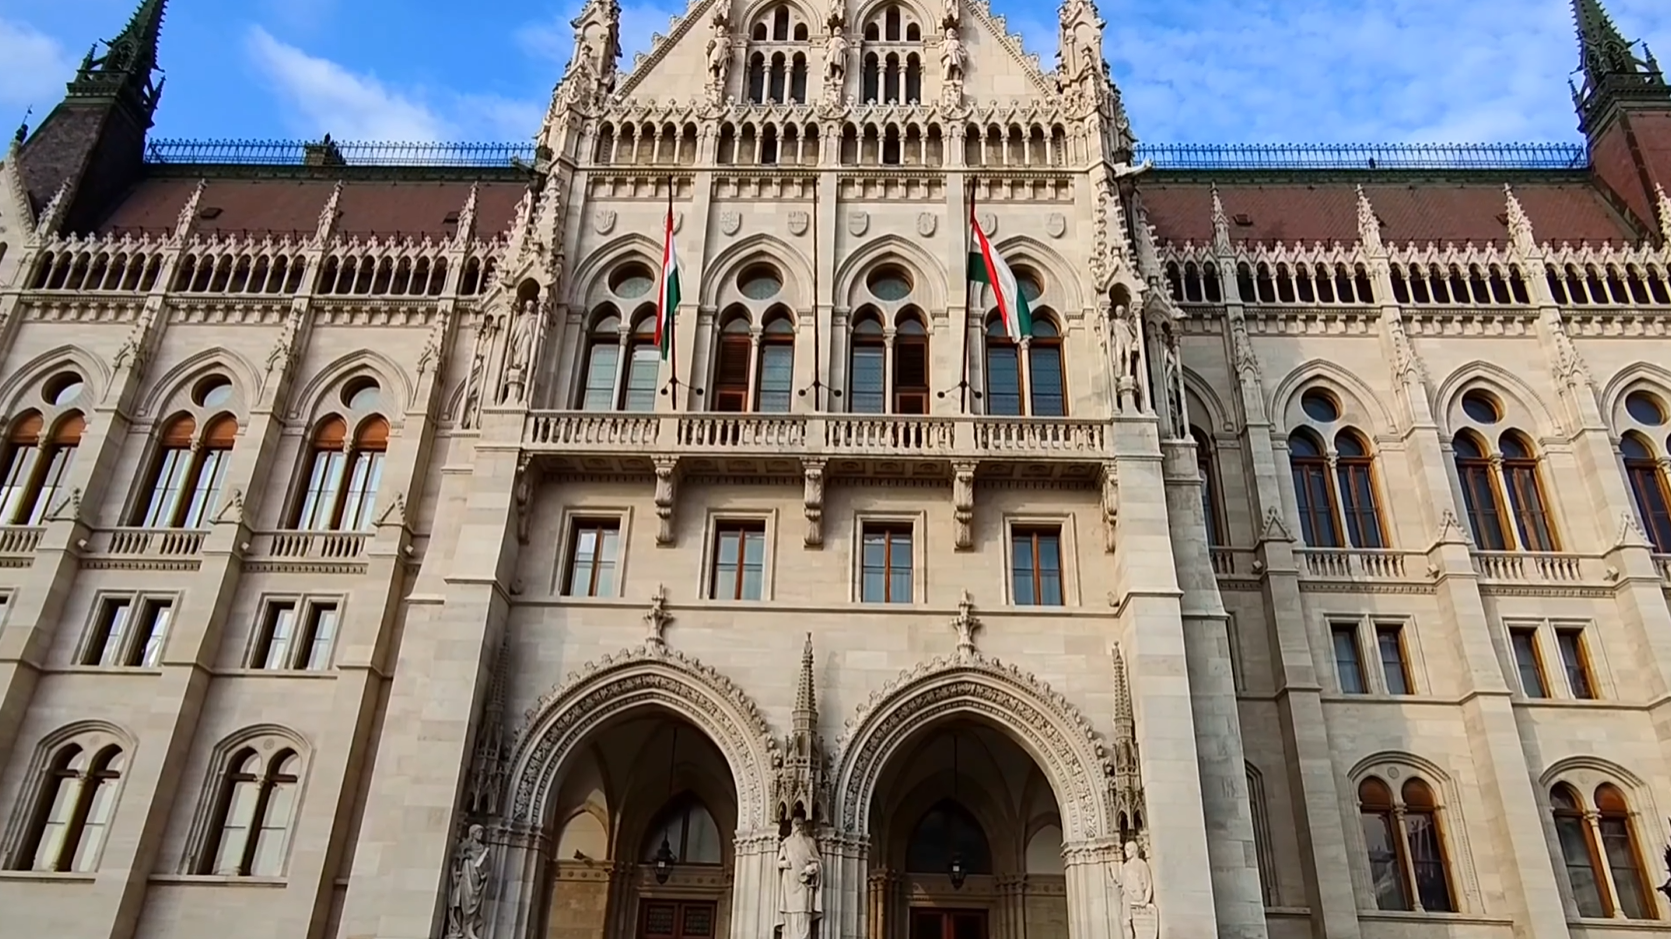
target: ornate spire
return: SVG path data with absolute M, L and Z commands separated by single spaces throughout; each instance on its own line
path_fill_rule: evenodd
M 821 737 L 818 733 L 812 636 L 808 632 L 803 648 L 790 734 L 783 739 L 782 752 L 774 755 L 773 799 L 779 822 L 786 822 L 797 813 L 814 822 L 827 817 L 828 801 L 826 788 L 827 766 Z
M 1231 254 L 1232 248 L 1229 231 L 1229 222 L 1218 190 L 1215 183 L 1211 188 L 1212 202 L 1213 247 L 1216 254 L 1223 256 Z
M 796 732 L 810 731 L 815 728 L 817 716 L 815 697 L 813 668 L 814 660 L 812 634 L 808 632 L 804 644 L 793 715 L 793 726 Z
M 1621 101 L 1646 99 L 1663 104 L 1671 101 L 1671 91 L 1650 53 L 1639 59 L 1632 50 L 1633 43 L 1626 40 L 1610 19 L 1599 0 L 1573 0 L 1573 11 L 1580 49 L 1580 64 L 1584 74 L 1583 86 L 1575 98 L 1579 112 L 1581 131 L 1590 132 L 1609 109 Z
M 1126 665 L 1117 643 L 1112 651 L 1115 706 L 1113 749 L 1113 759 L 1111 768 L 1115 819 L 1122 842 L 1132 840 L 1145 827 L 1144 820 L 1146 815 L 1133 710 Z
M 329 241 L 334 233 L 336 223 L 341 213 L 340 208 L 341 199 L 345 183 L 339 179 L 335 184 L 330 196 L 322 208 L 317 223 L 315 240 L 317 244 L 322 245 Z
M 1512 246 L 1523 255 L 1530 255 L 1536 251 L 1536 242 L 1531 222 L 1509 184 L 1504 184 L 1504 190 L 1506 201 L 1506 224 Z
M 161 81 L 153 82 L 153 75 L 158 69 L 158 49 L 167 0 L 142 0 L 122 32 L 107 42 L 102 56 L 97 54 L 97 47 L 89 51 L 68 88 L 70 98 L 112 97 L 135 108 L 148 127 L 164 87 Z
M 1356 211 L 1359 240 L 1371 254 L 1378 254 L 1384 250 L 1380 230 L 1380 222 L 1361 185 L 1356 187 Z
M 475 225 L 478 211 L 479 197 L 479 184 L 473 183 L 465 204 L 459 214 L 454 239 L 455 243 L 462 246 L 468 245 L 475 235 Z
M 1671 198 L 1667 194 L 1662 186 L 1656 183 L 1655 189 L 1656 207 L 1662 240 L 1662 247 L 1671 247 Z

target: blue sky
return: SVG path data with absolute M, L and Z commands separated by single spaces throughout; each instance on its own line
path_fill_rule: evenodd
M 1565 81 L 1578 60 L 1568 0 L 1099 0 L 1107 29 L 1104 46 L 1139 137 L 1150 142 L 1319 142 L 1550 141 L 1578 139 Z M 518 3 L 442 0 L 172 0 L 162 55 L 169 79 L 155 134 L 172 137 L 295 138 L 331 133 L 339 139 L 523 140 L 533 135 L 570 49 L 576 0 L 526 0 Z M 32 103 L 39 119 L 60 97 L 64 82 L 91 41 L 117 32 L 136 0 L 0 0 L 0 124 L 10 129 Z M 993 0 L 993 6 L 1048 67 L 1053 63 L 1056 33 L 1053 1 Z M 1624 32 L 1671 55 L 1671 22 L 1663 14 L 1665 0 L 1607 0 L 1608 8 Z M 623 0 L 624 68 L 685 0 Z

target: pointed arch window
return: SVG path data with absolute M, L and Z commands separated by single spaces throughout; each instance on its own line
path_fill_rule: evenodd
M 1210 436 L 1198 427 L 1190 427 L 1190 433 L 1196 444 L 1198 470 L 1202 480 L 1202 506 L 1208 546 L 1219 546 L 1224 545 L 1222 511 L 1215 454 Z
M 734 313 L 725 323 L 719 335 L 714 360 L 713 402 L 715 411 L 728 412 L 745 412 L 749 402 L 750 366 L 752 347 L 749 321 L 746 314 Z
M 1671 553 L 1671 498 L 1668 494 L 1665 475 L 1646 440 L 1634 432 L 1624 435 L 1620 446 L 1626 473 L 1638 512 L 1656 553 Z
M 1023 414 L 1019 351 L 1017 345 L 1008 335 L 1000 318 L 994 315 L 989 319 L 985 339 L 986 390 L 987 413 L 995 415 L 1017 416 Z
M 0 524 L 34 526 L 42 524 L 58 494 L 66 484 L 75 453 L 85 429 L 85 422 L 80 413 L 72 412 L 61 419 L 50 434 L 43 434 L 44 420 L 38 412 L 29 412 L 15 421 L 7 439 L 4 480 L 0 484 Z
M 375 522 L 374 515 L 377 490 L 380 484 L 389 431 L 387 421 L 376 415 L 363 422 L 350 443 L 345 422 L 339 417 L 334 416 L 322 422 L 315 434 L 309 475 L 294 517 L 294 527 L 303 530 L 361 531 L 369 529 Z
M 1550 793 L 1552 817 L 1565 869 L 1579 915 L 1588 918 L 1609 917 L 1611 910 L 1611 895 L 1608 891 L 1595 835 L 1586 817 L 1577 794 L 1569 785 L 1559 783 Z
M 620 318 L 606 314 L 596 320 L 587 336 L 581 408 L 588 411 L 605 411 L 615 409 L 615 391 L 620 362 Z
M 1307 431 L 1295 431 L 1289 437 L 1289 452 L 1292 478 L 1304 542 L 1310 547 L 1337 548 L 1342 546 L 1336 512 L 1334 487 L 1330 477 L 1328 463 L 1316 438 Z
M 766 322 L 760 341 L 756 401 L 756 410 L 762 413 L 786 413 L 790 410 L 793 392 L 794 343 L 795 335 L 794 326 L 787 313 L 779 312 Z
M 1407 778 L 1396 800 L 1387 783 L 1376 777 L 1369 777 L 1360 784 L 1358 794 L 1360 817 L 1378 909 L 1387 910 L 1455 912 L 1454 903 L 1439 807 L 1429 784 L 1417 777 Z
M 1493 469 L 1477 437 L 1467 432 L 1461 432 L 1452 440 L 1456 468 L 1464 499 L 1464 506 L 1475 543 L 1481 550 L 1499 551 L 1508 549 L 1508 535 L 1504 522 L 1504 513 Z
M 912 312 L 899 316 L 893 351 L 893 390 L 894 414 L 927 414 L 929 402 L 929 352 L 928 337 L 923 321 Z
M 222 415 L 210 421 L 199 441 L 194 418 L 183 414 L 168 424 L 160 438 L 160 449 L 152 465 L 147 485 L 148 495 L 138 507 L 133 524 L 150 528 L 199 528 L 208 522 L 218 502 L 237 431 L 236 420 L 229 415 Z
M 1036 316 L 1032 323 L 1032 333 L 1027 342 L 1029 371 L 1030 411 L 1035 417 L 1066 417 L 1065 376 L 1060 332 L 1051 320 Z
M 197 873 L 236 877 L 276 877 L 282 872 L 301 769 L 301 757 L 293 750 L 285 749 L 264 760 L 256 750 L 245 748 L 234 755 L 220 784 L 209 838 L 200 857 Z
M 1503 456 L 1502 467 L 1504 479 L 1522 548 L 1529 551 L 1553 552 L 1561 549 L 1547 509 L 1539 478 L 1538 462 L 1528 441 L 1519 432 L 1509 431 L 1503 434 L 1499 442 Z
M 884 414 L 886 403 L 886 339 L 881 321 L 874 312 L 866 310 L 860 314 L 852 329 L 852 343 L 850 355 L 849 394 L 850 409 L 854 413 Z
M 124 761 L 123 750 L 113 745 L 92 752 L 76 744 L 68 744 L 54 754 L 43 776 L 23 840 L 9 867 L 17 870 L 89 872 L 95 870 L 112 814 Z
M 1352 547 L 1374 549 L 1385 548 L 1385 543 L 1376 499 L 1372 468 L 1372 460 L 1361 437 L 1351 431 L 1341 431 L 1336 438 L 1338 491 L 1340 495 L 1347 534 Z
M 642 863 L 653 863 L 663 842 L 668 845 L 677 863 L 717 865 L 723 863 L 723 846 L 718 826 L 706 806 L 693 795 L 687 794 L 674 799 L 658 816 L 657 820 L 647 833 L 640 856 Z
M 1606 860 L 1611 883 L 1616 893 L 1616 911 L 1629 919 L 1652 919 L 1651 889 L 1645 877 L 1641 853 L 1635 839 L 1631 813 L 1622 792 L 1611 784 L 1604 784 L 1597 788 L 1595 796 L 1602 853 Z

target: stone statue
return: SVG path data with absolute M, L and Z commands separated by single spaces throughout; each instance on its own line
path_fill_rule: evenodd
M 780 923 L 782 927 L 781 939 L 812 939 L 815 919 L 821 908 L 821 886 L 822 864 L 816 842 L 808 832 L 806 819 L 798 814 L 792 821 L 790 834 L 781 841 L 777 864 L 780 875 Z
M 732 41 L 727 20 L 723 13 L 716 13 L 712 21 L 713 34 L 706 48 L 707 65 L 709 76 L 709 90 L 711 96 L 723 96 L 732 58 Z
M 530 364 L 537 322 L 539 317 L 537 300 L 530 298 L 524 302 L 522 311 L 515 320 L 508 350 L 508 368 L 524 372 Z
M 1158 919 L 1153 900 L 1153 876 L 1149 863 L 1143 858 L 1140 846 L 1134 841 L 1124 844 L 1124 856 L 1119 879 L 1123 897 L 1124 917 L 1124 936 L 1128 939 L 1153 939 L 1158 933 Z
M 946 26 L 941 53 L 942 75 L 947 82 L 955 82 L 961 88 L 966 60 L 966 51 L 955 26 Z
M 1136 387 L 1139 373 L 1140 346 L 1135 314 L 1126 304 L 1118 304 L 1115 308 L 1111 323 L 1117 383 L 1117 388 L 1124 387 L 1128 380 Z
M 942 23 L 945 27 L 954 28 L 960 23 L 960 4 L 959 0 L 945 0 Z
M 481 939 L 485 934 L 484 903 L 488 877 L 487 866 L 489 851 L 483 839 L 485 829 L 479 824 L 473 824 L 456 850 L 453 860 L 448 899 L 445 939 Z
M 1162 378 L 1164 398 L 1168 411 L 1169 429 L 1175 438 L 1187 437 L 1187 428 L 1184 423 L 1183 394 L 1180 353 L 1177 336 L 1170 323 L 1162 322 L 1160 328 L 1162 352 Z
M 826 53 L 825 74 L 824 79 L 827 91 L 833 94 L 838 101 L 845 78 L 845 73 L 848 44 L 840 23 L 832 23 L 830 34 L 825 43 Z

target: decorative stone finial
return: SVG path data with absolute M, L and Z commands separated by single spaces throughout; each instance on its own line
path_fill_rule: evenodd
M 1286 527 L 1277 509 L 1273 507 L 1267 510 L 1260 541 L 1276 541 L 1293 542 L 1292 536 Z
M 1662 247 L 1671 247 L 1671 197 L 1668 197 L 1662 185 L 1655 183 L 1656 204 L 1662 241 Z
M 343 180 L 337 180 L 331 194 L 322 208 L 317 222 L 315 240 L 317 244 L 323 244 L 330 239 L 334 231 L 337 219 L 340 214 L 340 206 L 344 185 Z
M 174 235 L 176 240 L 183 241 L 190 233 L 199 213 L 203 196 L 208 184 L 207 179 L 200 179 L 178 214 Z
M 659 655 L 666 653 L 665 632 L 666 627 L 673 622 L 675 618 L 666 610 L 667 592 L 664 584 L 658 584 L 656 592 L 652 597 L 650 610 L 643 617 L 648 628 L 645 641 L 646 652 Z
M 1652 546 L 1635 512 L 1627 509 L 1621 513 L 1621 520 L 1617 542 L 1617 547 L 1648 547 Z
M 1384 249 L 1380 230 L 1380 222 L 1362 186 L 1356 186 L 1357 203 L 1356 207 L 1358 232 L 1361 243 L 1372 253 L 1378 253 Z
M 1442 544 L 1471 544 L 1471 540 L 1463 529 L 1456 514 L 1452 509 L 1447 508 L 1442 511 L 1439 531 L 1438 542 Z
M 1505 216 L 1511 245 L 1524 256 L 1536 252 L 1536 242 L 1531 222 L 1509 184 L 1503 186 L 1507 206 Z
M 1211 188 L 1212 202 L 1213 248 L 1215 253 L 1221 256 L 1228 255 L 1232 252 L 1232 248 L 1229 231 L 1229 222 L 1218 190 L 1215 183 Z

